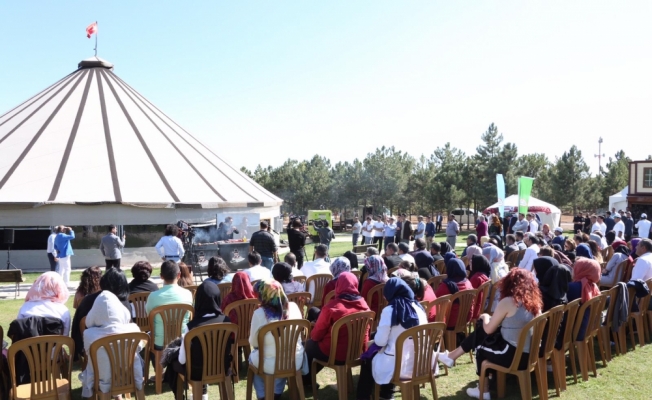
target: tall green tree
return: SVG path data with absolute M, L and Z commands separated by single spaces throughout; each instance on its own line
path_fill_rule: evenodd
M 438 210 L 450 211 L 455 208 L 463 206 L 463 202 L 465 198 L 465 193 L 459 188 L 463 183 L 463 178 L 464 166 L 467 160 L 466 156 L 461 150 L 451 147 L 450 143 L 446 143 L 443 147 L 435 149 L 431 158 L 436 170 L 432 186 L 432 197 L 434 206 Z
M 497 199 L 496 174 L 503 174 L 506 182 L 507 190 L 511 189 L 510 185 L 515 183 L 513 172 L 513 168 L 518 155 L 516 146 L 510 143 L 503 144 L 503 135 L 499 133 L 497 126 L 493 122 L 481 136 L 482 144 L 476 148 L 476 167 L 479 173 L 477 179 L 475 189 L 475 193 L 466 193 L 473 197 L 474 203 L 482 209 L 494 203 Z
M 628 185 L 629 175 L 629 164 L 631 161 L 625 154 L 622 149 L 615 154 L 614 158 L 609 157 L 609 160 L 602 172 L 604 177 L 604 182 L 602 195 L 608 202 L 608 197 L 622 190 L 626 186 Z
M 556 160 L 552 173 L 551 182 L 556 189 L 553 193 L 554 201 L 559 207 L 571 205 L 574 215 L 577 212 L 580 199 L 586 192 L 589 176 L 589 168 L 582 156 L 582 153 L 574 144 L 569 151 L 563 153 L 561 157 Z

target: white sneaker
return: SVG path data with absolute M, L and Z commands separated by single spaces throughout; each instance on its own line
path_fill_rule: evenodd
M 202 394 L 202 400 L 208 400 L 208 394 Z
M 438 355 L 438 360 L 448 367 L 451 368 L 455 365 L 455 360 L 452 359 L 448 357 L 449 351 L 445 350 L 447 351 L 437 353 Z
M 491 400 L 490 394 L 489 392 L 485 392 L 482 397 L 481 395 L 480 397 L 479 385 L 478 387 L 472 388 L 468 388 L 466 391 L 467 395 L 468 395 L 473 398 L 481 399 L 486 400 Z

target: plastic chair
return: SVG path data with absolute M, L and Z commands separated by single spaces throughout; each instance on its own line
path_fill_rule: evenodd
M 614 253 L 614 249 L 610 246 L 607 246 L 606 248 L 602 250 L 603 261 L 606 262 L 608 262 L 612 257 Z
M 390 276 L 401 267 L 394 267 L 392 268 L 387 271 L 387 275 Z
M 474 302 L 474 314 L 480 315 L 484 310 L 484 305 L 490 293 L 491 289 L 491 282 L 490 280 L 480 285 L 477 289 L 478 293 Z M 474 328 L 478 318 L 472 318 L 468 324 L 468 331 L 470 332 Z
M 8 367 L 5 364 L 5 358 L 1 356 L 0 357 L 0 387 L 4 388 L 8 388 L 9 386 L 9 378 L 5 372 L 6 371 L 8 371 Z M 4 337 L 4 331 L 1 325 L 0 328 L 0 343 L 3 343 Z
M 517 266 L 517 262 L 519 257 L 519 252 L 521 251 L 512 251 L 506 258 L 506 263 L 510 268 L 510 269 Z
M 193 400 L 202 400 L 202 385 L 219 384 L 220 399 L 234 400 L 233 382 L 224 364 L 224 359 L 230 338 L 238 332 L 238 326 L 231 323 L 215 323 L 194 328 L 187 333 L 184 339 L 184 345 L 186 353 L 186 375 L 179 374 L 177 388 L 176 399 L 183 400 L 184 381 L 192 388 Z M 199 343 L 203 354 L 202 371 L 202 377 L 199 381 L 192 380 L 192 365 L 193 365 L 191 348 L 192 342 L 196 339 Z M 234 361 L 236 357 L 237 346 L 231 346 L 231 353 Z
M 491 315 L 493 314 L 493 306 L 498 288 L 498 283 L 491 285 L 491 289 L 487 298 L 486 305 L 486 306 L 483 312 L 484 313 Z
M 184 289 L 188 290 L 192 293 L 193 297 L 193 302 L 197 291 L 198 285 L 191 285 L 189 286 L 185 286 Z
M 578 311 L 574 325 L 573 332 L 573 338 L 576 349 L 583 381 L 587 381 L 590 367 L 595 377 L 597 377 L 597 373 L 595 365 L 594 339 L 600 333 L 601 315 L 607 297 L 601 295 L 595 297 L 581 305 Z M 582 323 L 582 319 L 587 311 L 589 314 L 588 322 L 585 335 L 583 340 L 577 340 L 578 334 Z M 602 342 L 598 340 L 600 355 L 605 367 L 606 365 L 606 357 Z M 576 361 L 572 359 L 573 364 Z
M 450 314 L 452 310 L 452 306 L 457 300 L 459 303 L 458 314 L 456 324 L 453 329 L 447 329 L 445 333 L 445 342 L 447 350 L 452 351 L 457 347 L 457 333 L 462 333 L 466 335 L 467 325 L 470 315 L 470 311 L 478 292 L 477 290 L 464 290 L 456 293 L 450 297 L 451 306 L 448 311 L 448 314 L 446 318 L 447 322 L 450 318 Z M 474 360 L 471 352 L 471 359 Z
M 274 379 L 288 378 L 289 388 L 291 398 L 299 397 L 300 400 L 305 400 L 301 371 L 295 360 L 296 348 L 299 342 L 303 342 L 307 337 L 307 333 L 310 328 L 310 323 L 306 320 L 298 320 L 294 319 L 270 323 L 262 327 L 258 333 L 258 343 L 265 344 L 265 334 L 271 334 L 275 343 L 276 350 L 274 372 L 270 374 L 264 372 L 265 351 L 264 346 L 259 346 L 259 365 L 255 366 L 249 363 L 248 368 L 246 392 L 246 399 L 251 400 L 252 396 L 254 374 L 260 376 L 265 381 L 265 399 L 274 399 Z
M 310 304 L 311 296 L 310 292 L 296 292 L 288 295 L 287 296 L 289 302 L 294 302 L 298 307 L 305 319 L 308 309 L 307 311 L 306 305 Z
M 651 293 L 638 300 L 638 311 L 630 310 L 628 317 L 628 326 L 630 341 L 634 349 L 636 345 L 634 339 L 634 328 L 633 324 L 635 323 L 640 347 L 645 346 L 645 340 L 647 327 L 647 323 L 644 321 L 647 314 L 650 301 Z M 630 288 L 630 297 L 635 297 L 634 289 Z M 652 282 L 648 280 L 647 282 Z
M 427 316 L 429 316 L 429 313 L 432 307 L 432 301 L 429 301 L 425 300 L 419 302 L 423 308 Z
M 224 314 L 228 316 L 232 310 L 237 314 L 238 327 L 237 338 L 235 341 L 235 346 L 238 350 L 242 347 L 245 358 L 245 362 L 248 360 L 251 350 L 249 342 L 249 338 L 253 313 L 260 305 L 260 301 L 257 299 L 247 299 L 234 302 L 228 305 L 224 310 Z M 234 360 L 235 373 L 234 380 L 237 384 L 239 381 L 239 351 L 235 353 L 237 356 Z
M 548 334 L 543 339 L 541 346 L 543 351 L 543 355 L 539 359 L 537 363 L 537 377 L 539 384 L 539 396 L 541 400 L 548 400 L 548 392 L 547 361 L 552 359 L 552 355 L 561 324 L 564 315 L 565 305 L 560 305 L 551 309 L 547 312 L 548 316 L 548 320 L 546 328 Z M 559 369 L 553 368 L 553 377 L 557 396 L 560 396 L 561 386 L 560 379 L 565 379 L 565 375 L 561 377 Z
M 505 396 L 506 374 L 516 375 L 518 377 L 521 394 L 521 399 L 532 399 L 531 372 L 536 370 L 538 361 L 539 349 L 542 337 L 548 318 L 548 314 L 544 313 L 527 323 L 520 332 L 517 349 L 511 364 L 508 368 L 492 363 L 486 360 L 482 362 L 479 381 L 479 389 L 481 394 L 484 393 L 484 383 L 487 370 L 495 370 L 497 374 L 498 397 L 501 398 Z M 524 353 L 524 349 L 527 337 L 530 333 L 532 331 L 529 353 Z M 520 360 L 524 356 L 528 357 L 527 367 L 523 370 L 519 369 Z M 542 393 L 545 389 L 541 387 L 541 380 L 537 378 L 539 393 Z
M 326 284 L 333 279 L 332 274 L 316 274 L 307 278 L 305 287 L 306 291 L 310 291 L 311 285 L 314 285 L 314 296 L 312 299 L 312 306 L 319 308 L 321 308 L 323 304 L 323 291 Z
M 324 296 L 323 302 L 323 306 L 327 305 L 334 297 L 335 295 L 335 290 L 331 290 L 329 293 Z
M 433 291 L 436 291 L 438 286 L 440 285 L 443 280 L 447 278 L 446 274 L 443 275 L 435 276 L 429 279 L 428 279 L 427 283 L 432 287 Z
M 88 361 L 88 356 L 85 352 L 85 349 L 81 349 L 80 356 L 80 360 L 83 372 L 86 369 Z M 81 334 L 82 342 L 83 344 L 84 331 L 86 330 L 86 326 L 85 322 L 87 317 L 83 317 L 80 321 L 79 329 Z
M 434 360 L 434 354 L 437 344 L 446 328 L 445 323 L 432 323 L 416 326 L 409 329 L 400 334 L 396 341 L 396 349 L 394 370 L 394 374 L 390 382 L 399 387 L 403 399 L 408 400 L 418 400 L 420 397 L 420 385 L 429 383 L 435 400 L 438 398 L 436 389 L 435 376 L 433 373 Z M 402 380 L 400 376 L 404 342 L 408 340 L 412 340 L 414 347 L 414 352 L 413 371 L 411 379 Z M 375 386 L 375 398 L 380 399 L 380 387 L 377 383 Z
M 217 285 L 219 290 L 220 290 L 220 297 L 222 302 L 223 302 L 226 296 L 231 292 L 232 288 L 232 284 L 228 282 L 226 283 L 221 283 Z
M 468 256 L 463 256 L 462 258 L 461 256 L 461 260 L 464 264 L 464 266 L 468 268 L 470 264 L 470 257 Z
M 451 295 L 446 295 L 438 298 L 430 303 L 430 308 L 436 308 L 436 318 L 435 322 L 446 322 L 448 314 L 450 309 L 451 303 Z
M 7 357 L 11 381 L 10 400 L 59 400 L 66 399 L 71 400 L 71 372 L 72 362 L 63 360 L 69 356 L 65 354 L 63 347 L 66 346 L 70 355 L 74 354 L 74 340 L 68 336 L 50 335 L 45 335 L 21 340 L 14 343 L 9 347 Z M 28 364 L 31 378 L 31 382 L 17 386 L 16 367 L 15 363 L 16 355 L 23 352 Z
M 304 289 L 305 288 L 305 284 L 307 279 L 305 276 L 295 276 L 297 277 L 293 277 L 293 281 L 297 282 L 304 285 Z
M 561 377 L 560 384 L 562 391 L 566 390 L 566 367 L 565 354 L 569 351 L 569 358 L 571 362 L 571 367 L 575 382 L 577 384 L 577 375 L 575 361 L 574 362 L 575 352 L 573 344 L 574 338 L 572 337 L 577 314 L 580 304 L 580 299 L 577 299 L 564 306 L 564 314 L 562 328 L 559 334 L 562 338 L 562 348 L 560 349 L 553 348 L 552 356 L 553 370 L 557 370 L 560 377 Z
M 148 316 L 146 310 L 146 306 L 147 300 L 151 292 L 141 292 L 129 295 L 128 300 L 132 305 L 135 315 L 133 319 L 135 323 L 139 326 L 141 332 L 149 332 L 151 329 Z
M 157 316 L 162 319 L 163 337 L 163 347 L 173 340 L 181 336 L 184 318 L 187 312 L 191 318 L 194 312 L 194 308 L 186 304 L 170 304 L 157 307 L 152 310 L 149 315 L 150 327 L 152 328 L 150 344 L 150 351 L 153 355 L 154 359 L 155 381 L 155 390 L 156 394 L 162 393 L 162 389 L 163 369 L 161 363 L 161 358 L 164 351 L 155 349 L 154 330 L 155 325 L 154 321 Z M 145 368 L 146 372 L 145 376 L 149 378 L 149 370 L 150 366 L 148 362 Z
M 613 317 L 615 309 L 615 299 L 618 295 L 619 290 L 619 286 L 615 286 L 607 291 L 603 291 L 602 294 L 610 299 L 605 320 L 605 323 L 600 326 L 600 339 L 602 342 L 605 349 L 606 357 L 607 361 L 611 361 L 612 357 L 610 339 L 613 334 L 615 347 L 616 354 L 620 355 L 620 340 L 618 336 L 618 332 L 614 332 L 612 329 L 613 323 Z
M 443 259 L 435 262 L 435 266 L 441 276 L 442 275 L 445 273 L 445 267 L 446 269 L 445 262 Z
M 350 314 L 339 319 L 331 328 L 331 344 L 329 358 L 326 362 L 315 359 L 312 360 L 311 370 L 313 393 L 313 399 L 318 400 L 318 394 L 316 377 L 317 373 L 317 364 L 335 370 L 338 389 L 339 400 L 347 400 L 347 390 L 354 391 L 351 368 L 361 365 L 360 357 L 364 350 L 365 346 L 365 336 L 369 331 L 374 319 L 374 311 L 358 312 Z M 340 329 L 346 329 L 348 345 L 346 358 L 337 364 L 336 358 L 337 344 L 340 334 Z
M 383 291 L 386 283 L 381 283 L 373 287 L 367 294 L 367 298 L 365 299 L 370 308 L 375 314 L 374 323 L 372 327 L 372 331 L 376 331 L 380 320 L 380 316 L 384 308 L 388 303 L 384 296 Z M 378 298 L 378 304 L 377 309 L 371 309 L 371 307 L 374 297 Z
M 627 259 L 617 265 L 616 268 L 613 284 L 615 285 L 617 282 L 621 282 L 623 277 L 624 272 L 627 267 L 629 263 L 629 259 Z M 600 285 L 600 289 L 609 289 L 614 285 Z
M 360 280 L 362 275 L 362 271 L 358 270 L 351 270 L 350 272 L 355 275 L 359 282 Z M 304 280 L 305 282 L 305 278 L 304 276 Z
M 134 366 L 140 343 L 145 341 L 145 349 L 150 337 L 145 333 L 141 332 L 139 333 L 130 333 L 109 335 L 94 342 L 90 347 L 90 358 L 93 366 L 94 374 L 94 388 L 95 398 L 101 400 L 110 400 L 114 396 L 125 394 L 135 393 L 137 400 L 145 400 L 144 383 L 140 390 L 137 389 L 134 377 L 134 367 L 141 368 L 141 365 Z M 111 372 L 111 390 L 107 393 L 101 392 L 99 384 L 99 370 L 97 362 L 99 349 L 103 349 L 106 353 L 109 361 Z M 145 362 L 149 363 L 149 354 L 146 350 L 145 355 Z

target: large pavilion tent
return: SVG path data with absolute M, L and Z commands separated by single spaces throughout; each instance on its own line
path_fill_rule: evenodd
M 556 227 L 560 226 L 561 210 L 552 204 L 543 201 L 533 197 L 530 197 L 528 207 L 528 212 L 536 213 L 539 217 L 542 224 L 548 224 L 552 230 Z M 505 199 L 504 204 L 506 212 L 518 212 L 518 208 L 519 202 L 518 195 L 515 194 L 510 196 Z M 499 210 L 500 201 L 483 210 L 486 212 L 490 212 L 497 213 Z
M 230 165 L 171 119 L 114 73 L 112 64 L 97 57 L 81 61 L 76 70 L 0 117 L 0 226 L 46 226 L 64 223 L 68 225 L 145 224 L 173 223 L 180 219 L 195 221 L 215 219 L 217 212 L 255 212 L 266 218 L 278 216 L 282 200 L 263 188 L 238 169 Z
M 627 186 L 619 192 L 614 194 L 609 197 L 609 210 L 616 209 L 616 211 L 621 210 L 625 210 L 628 204 L 627 201 L 627 196 L 629 191 Z

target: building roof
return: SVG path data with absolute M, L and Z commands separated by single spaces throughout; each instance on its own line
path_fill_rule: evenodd
M 0 204 L 96 204 L 109 203 L 158 207 L 201 205 L 206 208 L 279 206 L 282 201 L 237 169 L 228 164 L 116 75 L 110 62 L 94 57 L 79 63 L 78 69 L 0 117 Z

